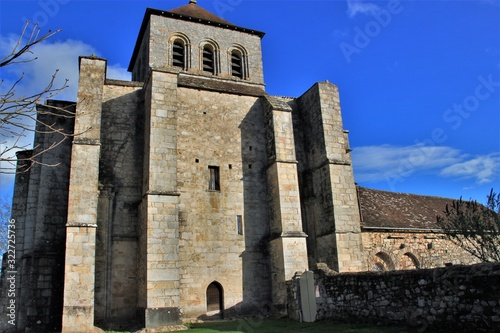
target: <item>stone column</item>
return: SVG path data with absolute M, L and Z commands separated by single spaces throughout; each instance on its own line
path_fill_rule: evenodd
M 308 269 L 308 263 L 306 243 L 307 235 L 303 232 L 300 203 L 297 168 L 293 131 L 291 109 L 288 105 L 279 102 L 271 97 L 266 97 L 267 138 L 268 142 L 267 147 L 269 166 L 267 170 L 267 175 L 271 209 L 270 242 L 272 277 L 272 297 L 275 308 L 278 312 L 286 312 L 286 302 L 287 298 L 286 287 L 286 281 L 291 280 L 296 272 L 302 272 Z
M 177 74 L 162 72 L 153 70 L 146 85 L 145 100 L 146 119 L 145 124 L 144 175 L 143 200 L 140 208 L 139 225 L 139 306 L 143 312 L 142 316 L 144 324 L 147 328 L 181 323 L 180 300 L 180 278 L 178 262 L 179 258 L 179 228 L 178 211 L 179 195 L 177 188 Z
M 98 189 L 102 96 L 103 88 L 106 72 L 106 61 L 93 57 L 80 57 L 80 75 L 76 113 L 75 128 L 71 161 L 68 213 L 66 236 L 65 271 L 64 288 L 64 299 L 62 333 L 83 332 L 94 332 L 94 292 L 95 250 L 97 219 Z

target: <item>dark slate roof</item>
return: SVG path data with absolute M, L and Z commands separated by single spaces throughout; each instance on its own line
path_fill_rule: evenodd
M 235 25 L 219 17 L 197 5 L 193 3 L 189 3 L 189 4 L 167 11 L 174 14 L 179 15 L 179 17 L 186 17 L 186 18 L 190 17 L 194 19 L 202 19 L 202 20 L 221 24 L 226 25 L 235 26 Z
M 265 34 L 264 32 L 235 25 L 195 4 L 190 2 L 189 4 L 167 11 L 163 11 L 155 9 L 148 8 L 145 15 L 152 14 L 168 17 L 171 17 L 175 19 L 191 21 L 207 25 L 216 26 L 222 28 L 243 32 L 256 35 L 262 38 Z
M 372 228 L 405 229 L 439 229 L 436 223 L 436 216 L 442 214 L 447 204 L 452 205 L 453 199 L 429 196 L 391 192 L 358 187 L 358 193 L 362 223 L 362 227 Z
M 129 66 L 128 70 L 131 71 L 141 44 L 144 33 L 148 25 L 151 15 L 170 17 L 175 19 L 196 22 L 202 24 L 233 30 L 256 35 L 261 38 L 266 34 L 263 32 L 238 26 L 231 23 L 204 9 L 195 3 L 190 2 L 186 5 L 167 11 L 158 10 L 158 9 L 147 8 L 140 30 Z

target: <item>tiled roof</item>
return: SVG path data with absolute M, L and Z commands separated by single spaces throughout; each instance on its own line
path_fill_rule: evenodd
M 198 23 L 234 30 L 256 35 L 262 38 L 265 34 L 263 32 L 238 26 L 208 11 L 194 3 L 190 2 L 189 4 L 167 11 L 162 11 L 154 9 L 148 8 L 149 13 L 152 14 L 170 17 L 182 20 L 194 21 Z
M 447 204 L 451 205 L 453 199 L 429 196 L 400 193 L 369 189 L 362 187 L 358 187 L 358 195 L 360 203 L 360 210 L 362 222 L 362 227 L 374 228 L 425 229 L 439 229 L 436 223 L 436 216 L 443 213 Z
M 168 12 L 186 17 L 189 17 L 203 20 L 208 21 L 220 23 L 224 25 L 228 25 L 235 26 L 235 25 L 219 17 L 197 5 L 193 3 L 188 4 L 168 11 Z

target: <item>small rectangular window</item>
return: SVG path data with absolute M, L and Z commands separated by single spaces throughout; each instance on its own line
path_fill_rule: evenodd
M 243 228 L 242 221 L 242 217 L 241 215 L 237 215 L 237 229 L 238 235 L 243 235 Z
M 218 166 L 209 166 L 209 184 L 208 189 L 210 190 L 214 190 L 219 191 L 220 189 L 220 171 Z

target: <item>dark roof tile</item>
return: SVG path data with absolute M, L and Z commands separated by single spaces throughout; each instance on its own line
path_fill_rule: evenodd
M 167 12 L 183 16 L 200 19 L 207 21 L 219 23 L 226 25 L 235 26 L 235 25 L 219 17 L 212 13 L 193 3 L 189 3 L 189 4 L 170 10 Z
M 363 227 L 376 228 L 429 229 L 438 229 L 436 222 L 436 216 L 443 213 L 447 204 L 452 205 L 453 199 L 430 196 L 400 193 L 370 189 L 362 187 L 358 187 L 358 193 Z

